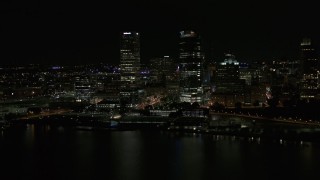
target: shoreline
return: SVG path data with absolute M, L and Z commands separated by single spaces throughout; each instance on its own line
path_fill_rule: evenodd
M 184 119 L 193 119 L 193 123 L 189 124 L 189 121 L 185 121 L 177 123 L 173 118 L 145 116 L 146 117 L 128 117 L 118 121 L 110 120 L 94 120 L 85 118 L 80 120 L 78 119 L 72 119 L 69 116 L 67 120 L 61 116 L 56 116 L 41 119 L 19 120 L 12 121 L 9 125 L 3 126 L 0 131 L 5 131 L 11 129 L 24 128 L 30 125 L 42 126 L 65 127 L 70 127 L 76 130 L 97 131 L 143 131 L 160 131 L 176 133 L 215 135 L 232 136 L 250 138 L 260 138 L 279 141 L 294 141 L 298 142 L 302 141 L 315 142 L 320 142 L 320 127 L 308 127 L 307 125 L 289 124 L 285 124 L 277 122 L 269 122 L 265 124 L 252 124 L 251 119 L 241 120 L 249 126 L 243 126 L 240 124 L 225 124 L 221 125 L 217 124 L 210 125 L 209 123 L 201 125 L 202 121 L 196 121 L 195 119 L 208 120 L 205 118 L 201 118 L 189 117 Z

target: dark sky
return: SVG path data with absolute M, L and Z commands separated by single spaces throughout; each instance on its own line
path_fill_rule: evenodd
M 315 43 L 320 42 L 317 6 L 314 2 L 306 0 L 297 2 L 283 0 L 279 2 L 275 1 L 236 1 L 226 0 L 222 1 L 208 0 L 181 1 L 157 0 L 143 0 L 133 1 L 125 0 L 113 2 L 109 1 L 100 2 L 90 1 L 52 1 L 48 2 L 26 1 L 12 1 L 0 4 L 1 10 L 0 42 L 1 46 L 0 56 L 2 64 L 25 64 L 32 63 L 55 64 L 83 64 L 103 62 L 117 64 L 119 60 L 119 35 L 120 31 L 136 30 L 141 32 L 141 47 L 142 61 L 144 62 L 151 58 L 166 55 L 177 56 L 178 31 L 185 29 L 193 29 L 199 32 L 203 39 L 207 57 L 219 60 L 225 52 L 233 52 L 239 60 L 256 60 L 278 58 L 284 58 L 295 59 L 298 53 L 299 41 L 306 36 L 313 38 Z

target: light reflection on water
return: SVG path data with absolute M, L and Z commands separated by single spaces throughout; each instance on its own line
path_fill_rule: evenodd
M 319 176 L 317 167 L 320 167 L 320 147 L 318 143 L 288 141 L 283 139 L 265 139 L 258 137 L 244 137 L 175 132 L 155 131 L 96 131 L 76 130 L 71 127 L 37 126 L 30 125 L 25 129 L 5 131 L 0 140 L 0 152 L 3 156 L 1 163 L 6 164 L 0 171 L 6 179 L 63 179 L 67 178 L 74 179 L 189 179 L 268 179 L 274 178 L 292 176 L 298 179 L 305 179 Z

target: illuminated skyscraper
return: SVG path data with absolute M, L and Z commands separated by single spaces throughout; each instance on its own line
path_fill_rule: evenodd
M 229 54 L 225 54 L 225 60 L 218 65 L 217 70 L 217 75 L 216 79 L 217 87 L 216 92 L 221 93 L 231 93 L 231 94 L 235 93 L 239 93 L 243 91 L 244 81 L 245 80 L 240 80 L 239 66 L 239 62 L 236 60 L 234 55 L 227 53 Z
M 121 103 L 131 107 L 131 106 L 137 102 L 138 98 L 138 88 L 140 76 L 139 77 L 140 63 L 140 34 L 137 32 L 122 32 L 120 35 L 120 74 L 121 78 L 120 99 Z
M 310 99 L 319 98 L 320 92 L 319 93 L 320 88 L 319 77 L 319 60 L 317 56 L 316 52 L 312 44 L 311 45 L 311 40 L 307 38 L 304 38 L 300 45 L 301 51 L 302 76 L 301 83 L 301 92 L 300 97 L 303 99 Z
M 215 88 L 213 92 L 214 101 L 217 102 L 224 104 L 226 106 L 234 106 L 238 102 L 244 102 L 245 100 L 244 87 L 245 89 L 245 81 L 244 79 L 240 79 L 240 74 L 239 70 L 240 66 L 240 63 L 236 60 L 234 55 L 226 52 L 224 61 L 217 64 L 217 70 L 215 79 L 214 84 L 215 84 Z
M 120 67 L 121 81 L 126 84 L 136 84 L 138 80 L 140 65 L 140 36 L 138 32 L 123 32 L 121 33 L 120 46 Z
M 180 102 L 188 102 L 192 103 L 195 102 L 202 103 L 203 99 L 203 86 L 202 88 L 203 66 L 204 56 L 201 45 L 201 40 L 199 35 L 195 32 L 191 30 L 186 31 L 180 31 L 179 54 L 179 61 L 180 67 L 179 65 L 180 79 Z

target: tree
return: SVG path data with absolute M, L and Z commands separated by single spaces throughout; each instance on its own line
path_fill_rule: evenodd
M 28 113 L 36 114 L 40 114 L 42 110 L 41 109 L 40 107 L 29 107 L 27 110 Z
M 17 115 L 16 115 L 12 113 L 8 113 L 7 115 L 6 113 L 4 117 L 5 121 L 11 121 L 17 118 Z
M 200 104 L 197 102 L 193 102 L 195 103 L 192 103 L 191 107 L 192 109 L 196 109 L 200 108 Z
M 146 105 L 144 109 L 146 110 L 150 110 L 154 108 L 153 107 L 152 105 Z
M 191 108 L 191 104 L 187 102 L 184 102 L 180 103 L 181 108 L 184 109 L 190 109 Z
M 279 103 L 279 99 L 274 97 L 275 98 L 268 99 L 267 101 L 268 105 L 272 108 L 275 108 Z
M 240 102 L 236 102 L 235 104 L 235 108 L 236 110 L 240 110 L 242 107 L 242 103 Z
M 226 108 L 225 107 L 223 104 L 216 102 L 214 102 L 213 106 L 212 104 L 212 109 L 218 110 L 222 110 Z
M 170 109 L 178 109 L 178 103 L 176 102 L 172 102 L 169 106 Z
M 260 102 L 259 100 L 255 100 L 253 103 L 253 106 L 257 106 L 255 107 L 259 106 Z

